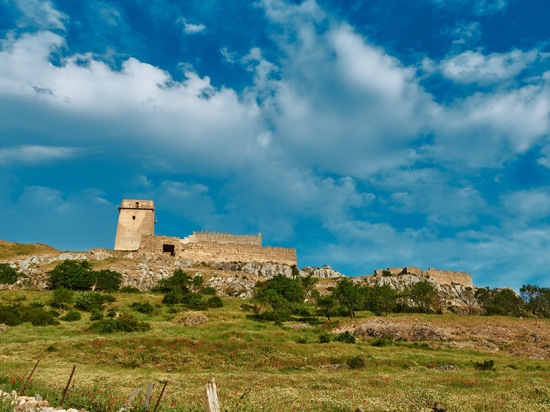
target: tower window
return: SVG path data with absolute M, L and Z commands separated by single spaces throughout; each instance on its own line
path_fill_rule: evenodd
M 136 218 L 136 216 L 132 216 L 132 219 L 135 220 Z
M 136 202 L 136 208 L 139 208 L 139 202 Z

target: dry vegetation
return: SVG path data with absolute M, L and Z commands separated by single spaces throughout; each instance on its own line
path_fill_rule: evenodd
M 361 338 L 357 344 L 319 343 L 319 334 L 337 324 L 343 330 L 350 327 L 346 318 L 334 318 L 330 326 L 321 324 L 305 329 L 292 329 L 290 324 L 311 321 L 297 318 L 281 327 L 249 318 L 240 308 L 241 299 L 224 298 L 224 307 L 203 312 L 189 311 L 174 313 L 160 303 L 162 296 L 154 294 L 116 294 L 112 306 L 123 312 L 132 312 L 141 320 L 151 322 L 151 332 L 101 335 L 86 332 L 90 314 L 83 313 L 83 319 L 76 322 L 63 322 L 58 326 L 34 327 L 27 323 L 9 328 L 0 334 L 0 386 L 3 390 L 21 387 L 18 378 L 27 375 L 38 358 L 42 359 L 29 392 L 37 391 L 54 403 L 59 398 L 72 366 L 77 365 L 76 379 L 68 401 L 69 405 L 90 410 L 118 410 L 126 397 L 138 386 L 144 388 L 147 382 L 157 383 L 155 395 L 160 392 L 160 382 L 171 379 L 163 405 L 164 410 L 203 410 L 201 398 L 204 382 L 215 376 L 222 409 L 232 411 L 352 411 L 360 405 L 365 411 L 427 411 L 436 399 L 449 411 L 550 411 L 549 370 L 546 360 L 533 359 L 546 352 L 550 328 L 546 321 L 500 317 L 461 317 L 454 315 L 391 315 L 383 321 L 426 323 L 444 330 L 451 338 L 441 342 L 386 342 L 384 346 L 373 346 L 374 339 Z M 48 302 L 52 291 L 1 291 L 0 298 L 5 302 Z M 133 302 L 150 302 L 156 309 L 152 315 L 137 314 L 128 306 Z M 205 314 L 210 322 L 197 326 L 182 326 L 180 320 L 186 317 Z M 346 363 L 358 356 L 364 360 L 364 369 L 346 369 Z M 495 361 L 495 370 L 481 371 L 473 366 L 487 360 Z M 373 314 L 361 312 L 354 325 L 372 320 Z M 454 365 L 460 370 L 436 370 L 440 365 Z M 468 343 L 481 341 L 491 343 L 490 347 Z M 537 331 L 537 343 L 529 331 Z

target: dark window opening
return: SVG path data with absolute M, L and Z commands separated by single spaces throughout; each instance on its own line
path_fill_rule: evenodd
M 139 202 L 136 202 L 136 208 L 139 208 Z
M 136 218 L 136 216 L 132 216 L 132 219 L 135 220 Z
M 175 256 L 175 245 L 163 244 L 163 254 L 173 256 Z

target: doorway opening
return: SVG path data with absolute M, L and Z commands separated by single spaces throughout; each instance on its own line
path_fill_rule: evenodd
M 175 256 L 175 245 L 165 244 L 163 244 L 163 253 L 164 255 Z

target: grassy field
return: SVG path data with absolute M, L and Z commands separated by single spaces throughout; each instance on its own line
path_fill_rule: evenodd
M 0 334 L 0 388 L 4 390 L 20 389 L 22 377 L 28 375 L 37 359 L 42 359 L 26 394 L 39 393 L 53 404 L 58 403 L 73 365 L 77 367 L 73 386 L 65 405 L 100 411 L 116 411 L 136 387 L 145 388 L 148 382 L 156 383 L 154 396 L 158 396 L 162 383 L 169 381 L 161 407 L 166 411 L 202 411 L 202 393 L 205 382 L 214 377 L 218 385 L 218 394 L 223 411 L 354 411 L 358 406 L 367 411 L 429 411 L 436 400 L 449 411 L 550 411 L 550 366 L 547 361 L 511 357 L 499 352 L 492 353 L 465 349 L 450 348 L 445 342 L 424 344 L 399 341 L 384 347 L 372 346 L 372 340 L 364 339 L 353 345 L 333 342 L 320 345 L 318 334 L 336 324 L 346 324 L 347 318 L 334 318 L 331 325 L 323 324 L 324 320 L 298 319 L 281 327 L 252 319 L 240 307 L 241 299 L 224 298 L 224 307 L 201 312 L 191 311 L 170 312 L 166 306 L 160 304 L 161 296 L 153 294 L 118 294 L 112 305 L 122 312 L 131 312 L 140 319 L 152 323 L 150 332 L 100 335 L 88 332 L 89 314 L 83 312 L 83 319 L 76 322 L 63 322 L 58 326 L 34 327 L 27 323 L 9 328 Z M 393 315 L 397 317 L 426 322 L 464 322 L 469 325 L 514 321 L 507 318 L 489 317 L 459 317 L 455 315 Z M 52 294 L 48 291 L 1 291 L 0 302 L 47 302 Z M 156 313 L 145 315 L 131 311 L 130 303 L 145 301 L 154 305 Z M 366 362 L 361 369 L 321 368 L 328 365 L 343 365 L 358 355 Z M 180 322 L 189 315 L 207 315 L 210 321 L 198 326 L 185 326 Z M 473 364 L 493 359 L 496 370 L 480 371 Z M 308 329 L 292 329 L 289 324 L 306 321 L 316 327 Z M 461 370 L 442 371 L 433 369 L 438 365 L 455 365 Z M 356 325 L 375 315 L 360 312 Z M 134 406 L 140 406 L 143 396 L 137 399 Z M 535 320 L 523 320 L 529 326 Z

